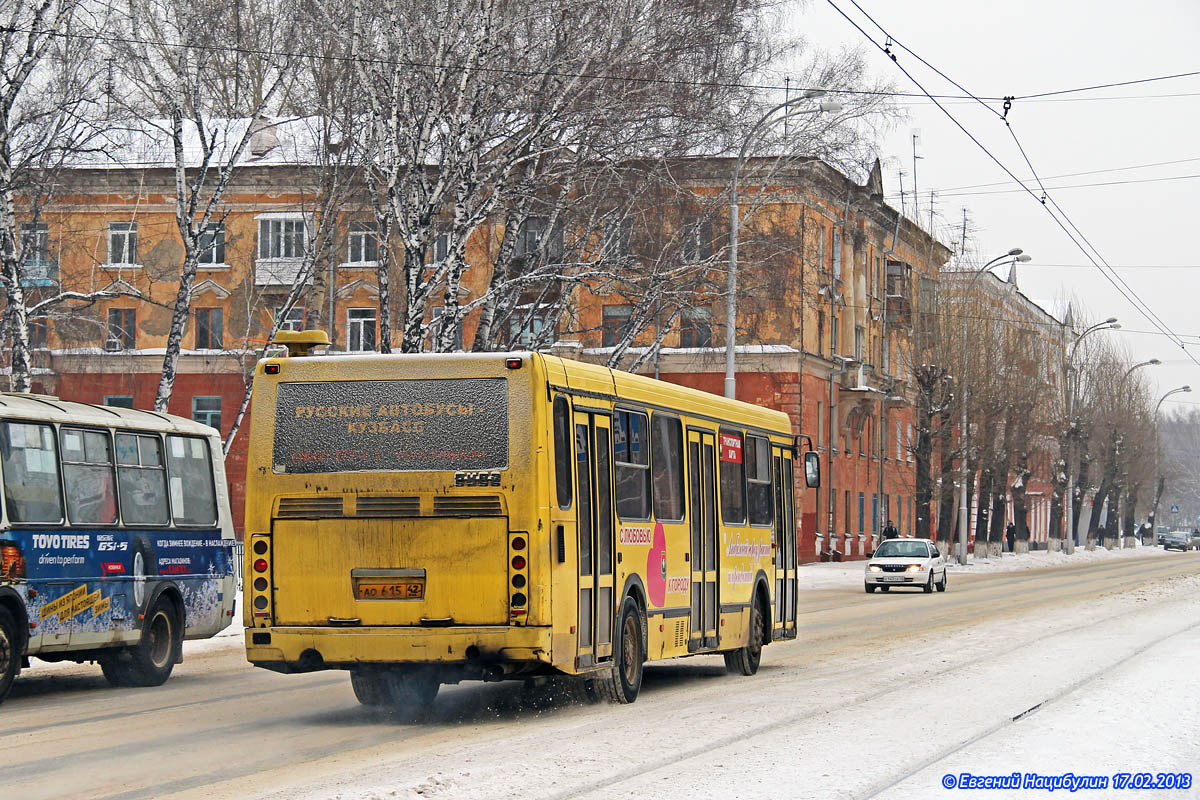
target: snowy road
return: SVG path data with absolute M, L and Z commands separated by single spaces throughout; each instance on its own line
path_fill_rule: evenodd
M 941 788 L 947 774 L 1200 772 L 1200 685 L 1195 662 L 1200 649 L 1200 554 L 1184 553 L 1009 573 L 953 574 L 947 594 L 863 594 L 860 575 L 848 573 L 846 585 L 803 593 L 800 642 L 768 647 L 759 676 L 726 676 L 719 658 L 707 657 L 650 665 L 639 702 L 630 707 L 588 706 L 561 700 L 531 704 L 516 684 L 445 686 L 433 718 L 417 726 L 356 704 L 344 672 L 283 676 L 248 668 L 235 639 L 191 653 L 166 685 L 157 689 L 109 689 L 95 667 L 36 667 L 24 673 L 0 711 L 0 783 L 5 797 L 195 797 L 604 798 L 906 798 L 951 797 L 962 792 Z M 1200 797 L 1197 788 L 1149 793 L 1081 791 L 1082 797 Z M 1044 797 L 1047 791 L 990 792 L 985 795 Z

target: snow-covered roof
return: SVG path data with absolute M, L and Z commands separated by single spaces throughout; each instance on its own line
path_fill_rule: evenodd
M 320 117 L 261 117 L 255 118 L 211 118 L 205 120 L 204 129 L 207 138 L 214 143 L 213 165 L 226 163 L 238 147 L 248 127 L 253 126 L 250 140 L 238 160 L 238 166 L 277 166 L 314 164 L 322 149 L 323 121 Z M 80 168 L 118 169 L 139 168 L 171 168 L 175 166 L 170 119 L 147 119 L 113 120 L 90 142 L 88 151 L 77 154 L 70 159 L 69 166 Z M 203 151 L 197 125 L 191 120 L 183 120 L 184 157 L 187 166 L 199 166 Z

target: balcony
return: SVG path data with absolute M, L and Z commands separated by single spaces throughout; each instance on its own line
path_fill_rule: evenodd
M 305 260 L 301 258 L 290 258 L 264 259 L 260 258 L 255 261 L 255 285 L 261 287 L 291 287 L 297 284 L 305 267 Z M 306 277 L 306 282 L 312 281 L 311 269 Z
M 21 284 L 22 288 L 43 287 L 55 287 L 58 283 L 58 264 L 47 259 L 33 258 L 27 258 L 23 265 L 21 275 Z

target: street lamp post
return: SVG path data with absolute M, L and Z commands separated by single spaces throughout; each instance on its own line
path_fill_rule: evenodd
M 1027 263 L 1031 260 L 1031 256 L 1023 254 L 1022 248 L 1013 248 L 1008 252 L 989 261 L 975 271 L 967 283 L 962 300 L 962 374 L 958 380 L 961 408 L 961 435 L 962 453 L 960 457 L 960 496 L 958 545 L 956 549 L 956 558 L 958 563 L 965 566 L 967 562 L 967 548 L 969 517 L 968 498 L 968 462 L 967 451 L 968 429 L 967 400 L 968 328 L 968 298 L 976 280 L 996 264 L 1011 258 L 1015 262 Z
M 1137 370 L 1149 366 L 1161 365 L 1162 361 L 1156 358 L 1151 359 L 1135 364 L 1128 368 L 1121 379 L 1121 389 L 1125 391 L 1127 406 L 1132 409 L 1133 392 L 1129 385 L 1129 378 Z M 1120 517 L 1115 530 L 1117 530 L 1119 546 L 1133 546 L 1119 544 L 1136 534 L 1133 530 L 1122 530 Z M 1122 469 L 1122 477 L 1123 507 L 1128 504 L 1130 497 L 1127 476 L 1127 470 Z M 1127 519 L 1133 520 L 1134 509 L 1128 509 Z
M 1074 407 L 1078 375 L 1073 382 L 1072 377 L 1074 371 L 1073 362 L 1078 346 L 1087 335 L 1100 330 L 1112 330 L 1121 328 L 1116 317 L 1111 317 L 1086 329 L 1078 336 L 1072 346 L 1067 359 L 1065 379 L 1067 386 L 1067 424 L 1074 426 Z M 1074 481 L 1072 460 L 1074 438 L 1068 439 L 1068 451 L 1066 458 L 1067 485 L 1065 514 L 1066 520 L 1066 535 L 1063 540 L 1066 554 L 1073 554 L 1076 535 L 1074 517 Z
M 748 133 L 735 163 L 730 192 L 730 238 L 728 272 L 728 285 L 724 393 L 727 398 L 736 399 L 736 384 L 735 361 L 737 306 L 738 250 L 740 222 L 739 216 L 738 191 L 740 171 L 750 146 L 757 135 L 767 127 L 799 115 L 841 111 L 842 106 L 835 102 L 824 102 L 811 109 L 796 110 L 792 107 L 800 103 L 821 97 L 825 94 L 824 90 L 813 89 L 805 92 L 800 96 L 774 106 L 763 115 Z M 787 109 L 783 115 L 775 117 L 778 112 Z
M 1154 521 L 1151 533 L 1151 542 L 1156 541 L 1156 532 L 1153 527 L 1157 525 L 1157 511 L 1159 498 L 1158 483 L 1162 480 L 1159 476 L 1159 434 L 1158 417 L 1161 406 L 1166 399 L 1175 394 L 1182 393 L 1188 393 L 1192 391 L 1190 385 L 1185 385 L 1171 390 L 1162 395 L 1155 406 L 1153 414 L 1155 446 L 1155 466 L 1154 473 L 1156 483 L 1154 487 L 1155 497 L 1151 515 Z

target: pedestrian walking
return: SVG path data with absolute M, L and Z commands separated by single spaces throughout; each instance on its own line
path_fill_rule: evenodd
M 1005 536 L 1007 544 L 1008 552 L 1012 553 L 1014 551 L 1015 535 L 1015 523 L 1009 522 L 1007 526 Z
M 885 540 L 899 538 L 899 534 L 893 523 L 893 521 L 889 519 L 883 531 L 883 537 Z

